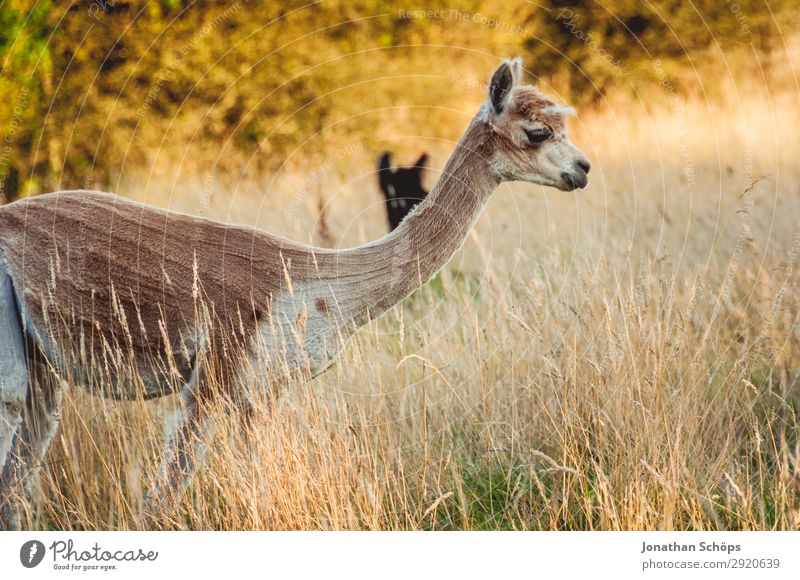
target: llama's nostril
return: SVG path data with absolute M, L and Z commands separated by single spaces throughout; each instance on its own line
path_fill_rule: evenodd
M 586 173 L 588 174 L 590 170 L 591 166 L 588 160 L 582 159 L 576 162 L 576 163 L 578 167 Z
M 561 176 L 562 182 L 567 187 L 565 188 L 569 191 L 576 189 L 582 189 L 588 184 L 588 178 L 586 173 L 582 171 L 577 171 L 573 173 L 562 172 Z

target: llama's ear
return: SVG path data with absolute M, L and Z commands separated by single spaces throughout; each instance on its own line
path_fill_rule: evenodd
M 494 73 L 491 79 L 489 89 L 489 95 L 492 106 L 496 114 L 501 114 L 505 108 L 508 102 L 510 94 L 513 88 L 519 81 L 519 71 L 516 78 L 514 73 L 515 61 L 504 61 Z
M 521 85 L 522 73 L 522 68 L 523 62 L 521 57 L 516 57 L 512 59 L 511 58 L 510 63 L 513 80 L 513 86 Z
M 421 171 L 422 170 L 426 167 L 428 159 L 428 155 L 427 153 L 423 153 L 417 161 L 415 162 L 414 167 L 419 170 Z
M 387 173 L 391 172 L 391 157 L 389 151 L 383 153 L 379 159 L 378 168 L 381 173 L 387 172 Z

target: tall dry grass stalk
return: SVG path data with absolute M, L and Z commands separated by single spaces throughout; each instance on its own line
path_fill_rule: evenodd
M 224 407 L 216 411 L 219 424 L 207 461 L 179 509 L 162 523 L 165 529 L 796 529 L 800 524 L 800 445 L 798 437 L 800 210 L 796 95 L 788 91 L 764 96 L 755 90 L 724 105 L 678 101 L 659 111 L 618 107 L 579 118 L 576 140 L 594 162 L 589 189 L 576 196 L 525 186 L 502 186 L 464 248 L 433 282 L 357 335 L 333 368 L 317 379 L 291 384 L 274 404 L 262 403 L 248 433 Z M 27 514 L 31 528 L 135 529 L 146 486 L 160 450 L 165 418 L 174 402 L 117 404 L 86 395 L 73 386 L 65 396 L 62 428 L 42 468 L 42 493 Z M 304 175 L 287 174 L 267 183 L 245 182 L 201 208 L 206 215 L 256 225 L 306 242 L 313 229 L 317 202 L 279 193 L 302 190 Z M 346 158 L 327 179 L 327 225 L 345 246 L 382 235 L 384 221 L 373 176 L 348 171 Z M 148 202 L 197 211 L 193 188 L 164 190 L 149 183 Z M 250 373 L 246 381 L 266 391 L 270 378 Z M 448 146 L 443 144 L 436 159 L 443 164 Z

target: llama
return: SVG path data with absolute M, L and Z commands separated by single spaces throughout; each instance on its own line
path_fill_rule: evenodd
M 419 203 L 424 200 L 428 193 L 422 186 L 422 173 L 426 165 L 428 157 L 427 153 L 423 153 L 414 165 L 410 167 L 399 167 L 392 170 L 390 153 L 385 151 L 379 160 L 378 167 L 379 185 L 385 198 L 390 231 L 396 229 L 405 216 Z
M 326 369 L 355 330 L 391 309 L 442 268 L 461 246 L 493 192 L 501 182 L 519 180 L 570 191 L 587 186 L 589 161 L 567 138 L 565 116 L 573 110 L 560 106 L 531 86 L 520 84 L 521 59 L 503 62 L 491 77 L 487 100 L 469 124 L 429 195 L 390 234 L 352 249 L 316 248 L 276 237 L 260 231 L 151 207 L 110 194 L 87 191 L 63 191 L 21 200 L 0 208 L 0 497 L 3 527 L 19 525 L 20 497 L 30 493 L 30 473 L 40 463 L 58 427 L 60 390 L 67 376 L 102 395 L 118 399 L 149 399 L 177 393 L 183 397 L 176 428 L 168 440 L 143 512 L 157 519 L 178 503 L 204 455 L 203 435 L 213 424 L 207 402 L 224 399 L 236 405 L 244 419 L 252 416 L 252 394 L 238 377 L 246 362 L 280 386 L 302 372 L 313 377 Z M 104 372 L 89 372 L 98 360 Z

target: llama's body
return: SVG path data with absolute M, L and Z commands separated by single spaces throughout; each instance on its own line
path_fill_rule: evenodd
M 428 193 L 422 186 L 422 174 L 427 162 L 427 154 L 423 153 L 413 166 L 392 168 L 390 152 L 384 152 L 378 161 L 378 169 L 379 185 L 385 199 L 390 232 L 396 229 L 405 217 L 421 202 L 427 197 Z
M 246 355 L 278 344 L 278 336 L 289 349 L 308 334 L 312 369 L 329 364 L 324 343 L 333 344 L 329 333 L 321 332 L 321 319 L 336 319 L 333 286 L 346 285 L 347 279 L 327 279 L 337 268 L 330 250 L 313 250 L 247 227 L 232 226 L 138 204 L 113 195 L 86 191 L 70 191 L 33 198 L 0 208 L 0 259 L 5 262 L 26 332 L 54 362 L 64 365 L 79 357 L 92 369 L 129 365 L 133 360 L 142 379 L 141 385 L 122 380 L 104 393 L 123 398 L 163 396 L 189 380 L 198 353 L 211 346 L 239 349 Z M 130 391 L 143 386 L 144 392 Z
M 0 527 L 19 525 L 16 488 L 31 492 L 30 471 L 38 465 L 57 427 L 60 385 L 70 379 L 110 397 L 158 397 L 180 389 L 184 403 L 174 435 L 166 447 L 147 513 L 157 514 L 177 502 L 201 458 L 200 436 L 209 420 L 202 403 L 215 396 L 228 395 L 248 416 L 249 386 L 236 379 L 240 364 L 253 365 L 274 383 L 282 383 L 300 369 L 317 375 L 331 363 L 345 340 L 367 321 L 387 311 L 434 275 L 461 246 L 493 191 L 504 180 L 519 179 L 568 190 L 586 185 L 589 163 L 566 138 L 562 109 L 530 87 L 519 86 L 520 62 L 505 62 L 491 79 L 490 99 L 473 119 L 429 195 L 395 230 L 378 240 L 346 251 L 312 248 L 245 227 L 233 226 L 149 207 L 113 195 L 84 191 L 69 191 L 28 199 L 0 208 Z M 44 371 L 54 380 L 34 380 Z

